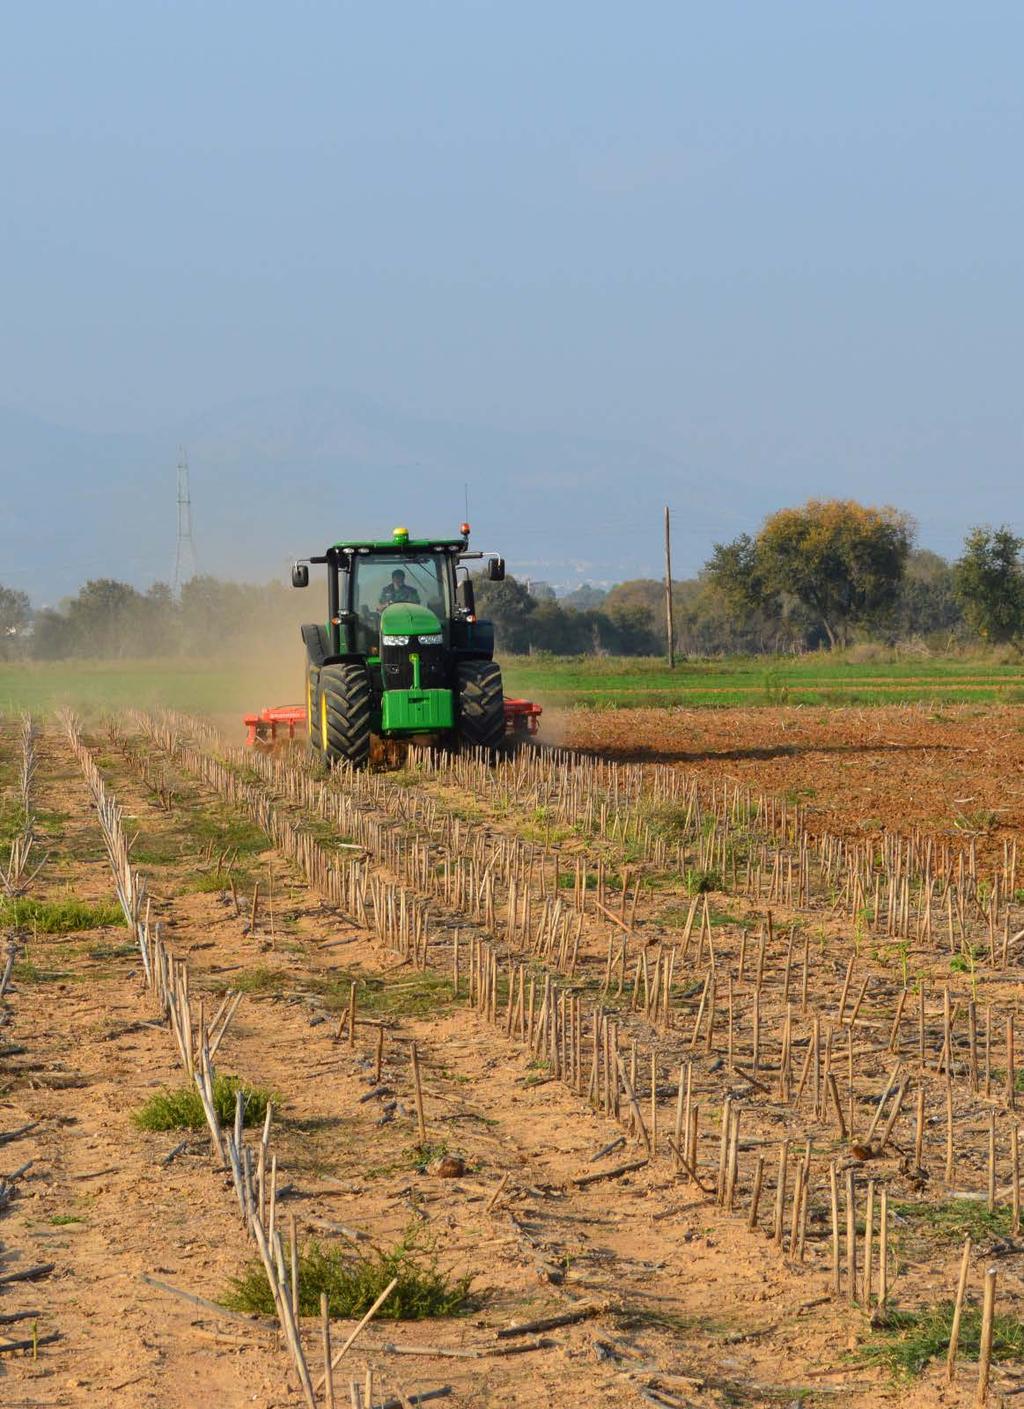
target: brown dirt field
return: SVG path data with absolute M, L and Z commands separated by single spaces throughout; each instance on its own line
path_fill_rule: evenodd
M 843 1358 L 865 1333 L 864 1318 L 827 1299 L 818 1237 L 806 1265 L 786 1264 L 771 1243 L 673 1177 L 669 1160 L 580 1191 L 571 1182 L 622 1129 L 539 1070 L 526 1051 L 373 943 L 369 935 L 323 907 L 288 863 L 268 848 L 243 849 L 239 865 L 240 915 L 221 891 L 197 891 L 211 828 L 231 826 L 219 799 L 174 773 L 175 803 L 166 812 L 104 739 L 93 735 L 101 771 L 128 814 L 159 917 L 212 1007 L 230 984 L 249 988 L 222 1052 L 221 1069 L 271 1086 L 283 1099 L 274 1145 L 296 1194 L 281 1206 L 306 1231 L 341 1222 L 386 1245 L 420 1224 L 447 1269 L 472 1276 L 482 1300 L 468 1315 L 440 1322 L 379 1324 L 360 1343 L 350 1374 L 370 1364 L 411 1392 L 448 1383 L 459 1406 L 638 1404 L 655 1373 L 680 1405 L 879 1404 L 901 1398 L 910 1409 L 964 1402 L 973 1366 L 948 1391 L 935 1364 L 910 1390 Z M 28 937 L 28 958 L 37 970 L 18 981 L 3 1039 L 26 1046 L 26 1055 L 0 1059 L 0 1131 L 37 1119 L 38 1129 L 0 1152 L 0 1170 L 37 1161 L 0 1224 L 3 1243 L 20 1262 L 56 1262 L 49 1279 L 0 1289 L 0 1313 L 40 1307 L 40 1333 L 58 1329 L 63 1339 L 30 1357 L 0 1357 L 2 1404 L 167 1406 L 301 1403 L 285 1353 L 272 1336 L 189 1309 L 138 1282 L 142 1271 L 215 1300 L 251 1257 L 228 1178 L 210 1166 L 208 1140 L 198 1132 L 169 1167 L 160 1162 L 184 1136 L 135 1130 L 129 1115 L 156 1086 L 181 1084 L 171 1038 L 144 993 L 135 956 L 115 953 L 127 931 Z M 109 899 L 113 890 L 90 802 L 70 754 L 55 729 L 44 741 L 39 806 L 51 812 L 50 861 L 32 894 Z M 457 1347 L 488 1339 L 500 1325 L 558 1312 L 582 1295 L 598 1301 L 599 1315 L 553 1334 L 551 1350 L 475 1361 L 389 1353 L 386 1345 Z M 370 1098 L 375 1027 L 361 1026 L 354 1049 L 335 1036 L 350 977 L 381 982 L 388 997 L 383 1094 Z M 415 1040 L 423 1058 L 428 1137 L 467 1159 L 466 1175 L 445 1181 L 420 1170 L 408 1154 L 417 1139 L 408 1050 Z M 919 1251 L 900 1292 L 946 1297 L 958 1256 L 955 1244 Z M 734 767 L 727 735 L 710 733 L 681 765 L 714 774 Z M 805 711 L 757 711 L 787 723 L 795 762 L 830 752 L 797 728 Z M 637 921 L 652 933 L 677 924 L 678 894 L 658 893 Z M 964 1121 L 960 1169 L 977 1184 L 984 1129 Z M 275 905 L 250 936 L 245 921 L 253 882 L 267 891 L 272 867 Z M 716 933 L 722 962 L 733 962 L 740 924 L 731 918 Z M 1020 1302 L 1019 1278 L 1007 1257 L 1001 1294 L 1006 1310 Z M 715 1062 L 707 1060 L 706 1134 L 714 1145 Z M 820 1002 L 832 1001 L 844 966 L 822 965 Z M 867 750 L 891 767 L 891 737 L 884 729 Z M 485 1205 L 505 1172 L 511 1173 L 508 1195 L 489 1213 Z M 771 787 L 764 760 L 749 756 L 751 783 Z M 597 933 L 589 959 L 602 964 L 604 934 Z M 742 919 L 752 908 L 730 896 L 729 909 Z M 717 729 L 720 716 L 686 714 Z
M 270 1086 L 284 1097 L 282 1178 L 301 1186 L 293 1207 L 301 1227 L 339 1220 L 388 1245 L 419 1220 L 453 1272 L 470 1274 L 484 1298 L 477 1313 L 442 1324 L 393 1326 L 368 1334 L 357 1366 L 387 1363 L 386 1343 L 464 1345 L 494 1326 L 563 1311 L 567 1303 L 548 1269 L 562 1269 L 566 1290 L 634 1311 L 630 1355 L 678 1374 L 700 1377 L 708 1353 L 721 1374 L 778 1380 L 780 1347 L 789 1340 L 784 1380 L 834 1354 L 843 1341 L 839 1324 L 802 1325 L 798 1286 L 766 1245 L 745 1246 L 732 1221 L 649 1171 L 572 1194 L 566 1186 L 619 1131 L 556 1084 L 537 1080 L 529 1061 L 464 1007 L 443 1006 L 434 1017 L 402 1017 L 388 1032 L 384 1080 L 400 1097 L 395 1120 L 379 1126 L 380 1100 L 364 1104 L 373 1038 L 361 1036 L 355 1052 L 334 1040 L 336 1017 L 307 985 L 337 969 L 373 976 L 391 967 L 366 937 L 328 915 L 269 851 L 258 857 L 259 875 L 273 861 L 278 905 L 273 942 L 266 923 L 254 940 L 220 895 L 183 891 L 197 874 L 194 861 L 152 867 L 154 900 L 166 929 L 213 1003 L 239 973 L 274 974 L 273 991 L 247 996 L 225 1045 L 222 1068 Z M 28 958 L 42 976 L 18 982 L 8 1036 L 29 1052 L 5 1065 L 0 1129 L 40 1121 L 18 1148 L 35 1165 L 4 1223 L 5 1240 L 23 1264 L 53 1260 L 55 1272 L 40 1283 L 15 1284 L 0 1300 L 2 1312 L 40 1306 L 39 1334 L 58 1329 L 62 1340 L 31 1358 L 7 1359 L 5 1404 L 193 1406 L 202 1396 L 227 1406 L 300 1402 L 284 1354 L 269 1336 L 193 1311 L 138 1282 L 141 1271 L 215 1300 L 250 1257 L 227 1177 L 210 1171 L 207 1140 L 200 1131 L 167 1169 L 160 1163 L 184 1134 L 137 1132 L 129 1116 L 153 1089 L 181 1084 L 170 1039 L 143 996 L 135 957 L 91 957 L 123 942 L 126 932 L 115 928 L 82 936 L 38 936 L 28 944 Z M 403 1384 L 410 1390 L 451 1382 L 459 1404 L 474 1406 L 632 1404 L 631 1360 L 622 1364 L 595 1347 L 623 1339 L 616 1320 L 601 1318 L 559 1332 L 555 1350 L 473 1363 L 402 1357 Z M 87 795 L 57 737 L 46 740 L 40 805 L 65 814 L 42 897 L 72 890 L 79 899 L 110 899 L 112 890 Z M 416 1171 L 404 1153 L 416 1141 L 406 1053 L 413 1039 L 422 1051 L 429 1135 L 468 1159 L 468 1176 L 451 1182 Z M 114 759 L 99 757 L 146 854 L 176 835 L 169 819 Z M 482 1207 L 507 1169 L 513 1176 L 509 1198 L 489 1216 Z M 682 1364 L 672 1327 L 688 1329 Z M 785 1292 L 794 1301 L 782 1318 L 775 1300 Z M 705 1298 L 713 1286 L 715 1309 L 708 1317 Z
M 849 835 L 875 834 L 883 828 L 962 836 L 977 834 L 989 843 L 1018 835 L 1024 828 L 1024 706 L 909 706 L 830 710 L 808 707 L 705 710 L 670 709 L 578 710 L 561 717 L 567 746 L 623 759 L 661 761 L 703 778 L 728 777 L 758 790 L 788 796 L 805 807 L 810 826 Z

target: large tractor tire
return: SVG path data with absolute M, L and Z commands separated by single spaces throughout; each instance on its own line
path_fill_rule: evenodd
M 323 666 L 319 672 L 318 695 L 320 735 L 320 755 L 326 763 L 346 762 L 356 767 L 365 767 L 369 757 L 371 724 L 371 700 L 369 676 L 363 664 L 342 663 Z
M 306 693 L 307 737 L 310 754 L 315 758 L 319 759 L 321 755 L 321 745 L 319 711 L 319 669 L 310 662 L 307 666 Z
M 500 666 L 491 661 L 462 661 L 457 666 L 457 727 L 461 745 L 482 748 L 492 753 L 502 745 L 505 735 L 504 701 Z

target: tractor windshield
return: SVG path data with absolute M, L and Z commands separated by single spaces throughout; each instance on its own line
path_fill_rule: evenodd
M 444 555 L 431 553 L 402 555 L 366 553 L 354 555 L 352 565 L 352 607 L 357 615 L 359 635 L 366 643 L 363 649 L 376 644 L 380 613 L 389 605 L 402 602 L 419 604 L 431 610 L 443 624 L 450 616 L 447 564 Z

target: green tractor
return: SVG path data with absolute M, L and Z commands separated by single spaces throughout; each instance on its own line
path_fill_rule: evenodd
M 485 560 L 488 580 L 502 581 L 506 571 L 500 556 L 469 551 L 469 524 L 463 524 L 458 539 L 411 538 L 406 528 L 396 528 L 388 541 L 338 541 L 322 555 L 294 563 L 291 584 L 303 588 L 309 585 L 309 563 L 327 565 L 328 622 L 301 626 L 306 652 L 306 721 L 311 751 L 330 765 L 342 761 L 361 768 L 369 760 L 372 735 L 382 740 L 431 742 L 445 746 L 468 745 L 494 752 L 507 732 L 500 667 L 494 661 L 494 627 L 476 618 L 473 587 L 464 563 L 469 559 Z

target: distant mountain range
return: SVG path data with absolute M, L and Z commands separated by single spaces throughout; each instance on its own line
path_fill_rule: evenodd
M 36 603 L 55 602 L 90 577 L 113 576 L 144 586 L 173 574 L 176 528 L 176 466 L 179 446 L 185 447 L 190 464 L 195 546 L 201 571 L 257 582 L 285 572 L 292 555 L 313 553 L 341 535 L 382 535 L 402 521 L 415 533 L 452 532 L 461 520 L 467 483 L 474 545 L 503 552 L 513 573 L 569 587 L 584 582 L 607 583 L 661 572 L 662 506 L 670 502 L 674 512 L 675 575 L 691 574 L 710 553 L 712 540 L 731 537 L 779 504 L 778 494 L 703 475 L 643 446 L 536 431 L 529 432 L 422 419 L 323 390 L 223 405 L 158 433 L 96 433 L 60 426 L 0 406 L 0 475 L 5 491 L 0 533 L 0 583 L 28 590 Z

